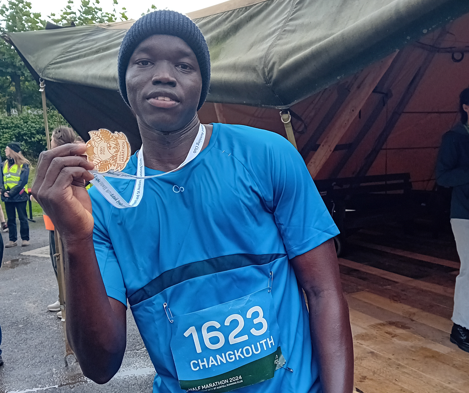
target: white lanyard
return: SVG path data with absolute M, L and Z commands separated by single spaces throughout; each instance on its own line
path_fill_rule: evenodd
M 143 144 L 138 154 L 137 171 L 136 175 L 131 175 L 120 172 L 110 172 L 103 174 L 92 171 L 94 178 L 91 182 L 109 203 L 111 203 L 114 207 L 123 209 L 138 206 L 143 196 L 144 186 L 144 179 L 160 177 L 176 171 L 180 169 L 196 158 L 201 151 L 206 137 L 206 128 L 201 124 L 197 135 L 191 147 L 185 160 L 176 168 L 168 172 L 156 175 L 149 176 L 145 176 L 145 167 L 143 153 Z M 135 180 L 135 184 L 132 196 L 130 201 L 127 203 L 105 178 L 105 176 L 109 177 L 132 180 Z

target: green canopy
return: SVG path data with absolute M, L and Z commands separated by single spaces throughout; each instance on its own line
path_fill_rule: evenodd
M 207 39 L 210 48 L 212 61 L 212 79 L 208 101 L 274 108 L 287 108 L 346 77 L 469 11 L 469 1 L 455 0 L 233 0 L 189 15 L 200 27 Z M 35 76 L 46 80 L 48 97 L 83 137 L 90 128 L 105 127 L 126 132 L 135 147 L 140 143 L 134 118 L 117 93 L 117 70 L 116 63 L 119 44 L 132 21 L 114 24 L 64 28 L 21 33 L 10 33 L 7 38 L 13 44 Z

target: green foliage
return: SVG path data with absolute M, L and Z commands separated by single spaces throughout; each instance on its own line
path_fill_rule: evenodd
M 141 16 L 145 16 L 144 15 L 157 10 L 157 8 L 153 3 L 149 9 L 147 9 L 146 13 L 142 13 Z
M 45 150 L 47 145 L 46 140 L 44 121 L 42 111 L 35 111 L 38 113 L 32 113 L 15 116 L 0 116 L 0 151 L 3 155 L 4 149 L 8 143 L 15 141 L 21 143 L 22 151 L 25 156 L 32 161 L 36 161 L 40 153 Z M 60 125 L 69 126 L 63 117 L 55 110 L 48 110 L 48 119 L 50 134 L 54 128 Z
M 16 109 L 18 113 L 22 113 L 23 107 L 36 108 L 41 108 L 41 99 L 36 83 L 11 44 L 0 39 L 0 115 L 5 112 L 10 115 L 12 109 Z M 55 23 L 61 25 L 85 25 L 97 23 L 111 23 L 119 20 L 123 21 L 128 19 L 125 7 L 117 12 L 118 0 L 113 0 L 114 8 L 112 12 L 104 12 L 100 6 L 100 0 L 79 0 L 79 7 L 75 9 L 74 0 L 69 0 L 67 6 L 60 11 L 59 15 L 53 14 L 49 17 Z M 0 34 L 11 32 L 19 32 L 44 29 L 46 23 L 40 13 L 33 13 L 31 2 L 23 0 L 0 0 Z
M 74 26 L 87 25 L 97 23 L 111 23 L 119 20 L 123 21 L 128 20 L 125 7 L 118 13 L 115 8 L 118 4 L 118 0 L 113 0 L 114 7 L 113 12 L 104 12 L 100 5 L 100 0 L 80 0 L 80 5 L 77 11 L 74 10 L 74 0 L 68 0 L 68 3 L 66 7 L 60 11 L 60 15 L 58 17 L 54 12 L 50 16 L 53 22 L 59 25 L 76 25 Z
M 21 113 L 23 105 L 37 106 L 39 102 L 34 91 L 35 82 L 18 55 L 14 49 L 13 46 L 3 40 L 0 40 L 0 103 L 8 113 L 15 107 Z M 20 0 L 8 0 L 0 6 L 0 33 L 11 32 L 18 32 L 43 29 L 45 24 L 41 17 L 41 13 L 33 13 L 31 2 Z

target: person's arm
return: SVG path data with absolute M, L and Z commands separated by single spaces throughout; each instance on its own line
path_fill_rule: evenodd
M 350 326 L 348 306 L 342 292 L 337 259 L 332 239 L 308 252 L 293 258 L 291 262 L 300 286 L 304 289 L 308 301 L 310 320 L 310 328 L 314 351 L 314 356 L 318 356 L 320 367 L 320 379 L 324 393 L 349 393 L 353 391 L 353 377 L 354 373 L 353 344 Z
M 71 346 L 75 353 L 85 376 L 98 383 L 105 383 L 111 379 L 120 367 L 126 346 L 126 307 L 120 302 L 108 297 L 100 272 L 93 243 L 93 229 L 94 223 L 90 198 L 84 187 L 84 182 L 94 178 L 88 171 L 94 167 L 82 156 L 87 148 L 85 144 L 68 144 L 42 153 L 39 160 L 36 179 L 32 188 L 32 193 L 58 230 L 64 243 L 67 308 L 67 332 Z
M 348 308 L 343 296 L 340 281 L 338 264 L 332 239 L 339 232 L 324 204 L 321 197 L 301 156 L 288 141 L 280 137 L 275 139 L 275 144 L 272 148 L 266 163 L 265 175 L 258 176 L 264 187 L 264 197 L 268 205 L 272 210 L 287 253 L 300 287 L 305 290 L 310 309 L 309 315 L 313 350 L 313 355 L 320 367 L 320 379 L 323 393 L 351 393 L 353 389 L 353 372 L 354 364 L 350 322 L 348 316 Z
M 25 164 L 24 163 L 22 170 L 20 174 L 20 180 L 17 185 L 10 189 L 9 192 L 9 197 L 13 197 L 20 193 L 28 182 L 29 174 L 30 168 L 29 170 L 29 165 Z
M 0 193 L 2 196 L 5 190 L 4 187 L 3 170 L 3 167 L 4 163 L 3 162 L 1 163 L 2 167 L 2 172 L 0 178 Z
M 451 134 L 444 134 L 437 159 L 436 174 L 436 180 L 438 185 L 445 187 L 454 187 L 469 184 L 469 167 L 464 167 L 458 166 L 458 156 L 459 154 L 456 146 L 457 142 Z

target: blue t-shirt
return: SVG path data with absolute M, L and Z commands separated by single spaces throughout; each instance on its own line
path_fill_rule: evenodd
M 320 196 L 300 155 L 286 139 L 274 133 L 244 126 L 214 124 L 209 144 L 198 157 L 180 170 L 158 178 L 145 180 L 143 199 L 137 208 L 118 209 L 111 206 L 94 187 L 90 191 L 93 206 L 95 251 L 108 295 L 126 305 L 128 300 L 141 334 L 157 372 L 154 385 L 154 393 L 183 392 L 178 381 L 179 365 L 187 361 L 189 370 L 206 382 L 212 373 L 219 374 L 237 361 L 247 363 L 247 358 L 262 348 L 255 338 L 263 333 L 268 324 L 277 327 L 277 340 L 286 365 L 277 369 L 271 379 L 237 390 L 241 393 L 320 392 L 318 360 L 313 358 L 308 316 L 305 302 L 289 260 L 318 246 L 339 233 Z M 130 200 L 135 181 L 111 178 L 110 182 L 126 200 Z M 205 318 L 204 313 L 220 321 L 204 326 L 205 332 L 195 325 L 176 340 L 177 330 L 185 329 L 197 318 Z M 267 318 L 258 307 L 243 308 L 259 297 L 270 304 L 271 310 Z M 134 154 L 123 172 L 135 174 L 137 159 Z M 230 345 L 243 340 L 244 352 L 230 352 Z M 274 340 L 273 334 L 262 341 L 263 349 Z M 187 343 L 187 360 L 182 354 L 186 349 L 180 345 L 185 339 Z M 146 168 L 146 176 L 161 172 Z M 218 356 L 209 357 L 216 344 Z M 232 308 L 232 315 L 225 320 L 225 314 Z M 206 383 L 200 390 L 210 389 Z

